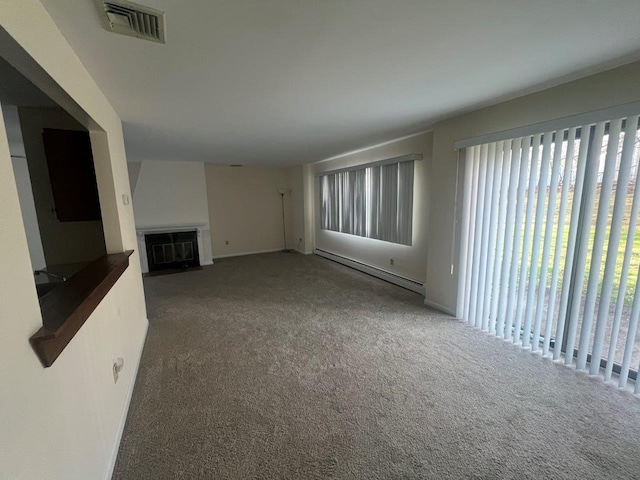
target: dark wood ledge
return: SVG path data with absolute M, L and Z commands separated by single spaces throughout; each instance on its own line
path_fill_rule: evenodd
M 51 366 L 126 269 L 129 264 L 129 258 L 134 250 L 130 250 L 122 253 L 106 255 L 93 262 L 41 298 L 40 302 L 43 320 L 43 326 L 28 340 L 45 368 Z

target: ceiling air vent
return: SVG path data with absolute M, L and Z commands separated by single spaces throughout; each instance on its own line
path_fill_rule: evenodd
M 164 12 L 130 2 L 121 0 L 115 1 L 104 1 L 100 0 L 97 2 L 101 12 L 105 26 L 108 30 L 113 32 L 145 39 L 161 43 L 165 43 L 165 21 Z

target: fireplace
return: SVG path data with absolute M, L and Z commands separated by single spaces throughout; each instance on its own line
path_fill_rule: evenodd
M 213 265 L 211 250 L 210 228 L 208 223 L 191 223 L 189 224 L 183 224 L 148 226 L 137 226 L 136 231 L 139 256 L 142 273 L 147 273 L 152 270 L 150 267 L 153 260 L 153 248 L 149 254 L 147 241 L 147 237 L 159 234 L 165 235 L 170 234 L 174 236 L 169 239 L 165 236 L 160 245 L 175 243 L 176 234 L 188 233 L 194 246 L 193 257 L 197 261 L 196 266 Z M 156 249 L 157 258 L 163 262 L 158 264 L 153 270 L 158 270 L 162 268 L 181 268 L 186 258 L 190 258 L 190 251 L 188 246 L 185 256 L 185 246 L 179 246 L 174 251 L 167 250 L 166 255 L 164 249 Z M 175 267 L 169 267 L 165 261 L 177 258 L 180 264 Z M 179 236 L 177 243 L 185 243 Z M 195 234 L 195 240 L 192 238 Z
M 149 272 L 166 269 L 175 269 L 196 267 L 200 266 L 198 246 L 198 231 L 192 231 L 169 232 L 157 233 L 149 233 L 144 235 Z

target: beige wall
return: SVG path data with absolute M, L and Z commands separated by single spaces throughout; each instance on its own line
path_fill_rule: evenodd
M 86 131 L 76 120 L 60 108 L 18 108 L 26 157 L 30 175 L 39 227 L 47 266 L 85 262 L 94 260 L 105 254 L 106 250 L 102 225 L 102 221 L 60 222 L 55 213 L 55 205 L 44 146 L 42 133 L 44 128 L 54 128 L 67 130 Z
M 137 228 L 152 227 L 166 227 L 190 225 L 204 225 L 202 232 L 205 251 L 204 255 L 208 262 L 212 260 L 207 197 L 207 189 L 205 177 L 205 168 L 203 162 L 188 162 L 148 161 L 140 163 L 128 163 L 132 185 L 133 203 Z
M 290 247 L 302 253 L 308 254 L 312 253 L 313 249 L 312 244 L 305 229 L 305 210 L 306 202 L 304 185 L 305 177 L 305 165 L 291 167 L 291 195 L 290 199 L 291 217 L 291 231 L 292 243 Z
M 300 183 L 292 181 L 296 175 L 296 169 L 269 167 L 235 167 L 215 165 L 205 165 L 212 243 L 213 257 L 218 258 L 228 256 L 279 250 L 284 248 L 282 220 L 281 198 L 278 192 L 279 187 L 289 190 L 285 195 L 285 214 L 287 230 L 287 248 L 298 248 L 299 238 L 293 237 L 300 232 L 293 228 L 291 202 L 293 197 L 297 200 L 300 196 L 298 190 Z
M 15 179 L 18 192 L 23 222 L 28 244 L 31 261 L 33 271 L 46 268 L 46 262 L 43 249 L 31 181 L 25 154 L 18 111 L 17 107 L 12 105 L 2 105 L 2 112 L 5 123 Z
M 4 256 L 3 274 L 0 278 L 0 443 L 0 478 L 44 478 L 91 479 L 108 478 L 114 459 L 139 356 L 144 340 L 147 324 L 139 263 L 137 253 L 131 258 L 131 265 L 51 368 L 43 369 L 27 341 L 42 323 L 4 126 L 0 124 L 0 248 Z M 39 2 L 0 0 L 0 55 L 46 92 L 91 131 L 107 248 L 109 252 L 137 248 L 132 208 L 120 202 L 121 195 L 130 193 L 121 123 L 118 117 Z M 118 383 L 114 384 L 111 368 L 113 358 L 124 357 L 124 368 Z
M 313 191 L 313 198 L 317 198 L 317 181 L 313 178 L 315 173 L 362 164 L 413 153 L 423 154 L 423 160 L 415 161 L 414 191 L 413 244 L 408 246 L 320 229 L 316 221 L 315 228 L 315 248 L 320 249 L 358 261 L 415 281 L 424 284 L 427 268 L 427 240 L 429 224 L 430 200 L 432 134 L 428 132 L 422 134 L 349 155 L 333 160 L 312 165 L 307 176 L 308 185 Z M 314 219 L 319 218 L 317 201 Z M 390 259 L 394 259 L 394 265 L 390 265 Z
M 24 229 L 26 233 L 30 256 L 32 271 L 40 270 L 46 268 L 46 262 L 40 234 L 40 232 L 29 171 L 26 159 L 22 158 L 12 158 L 12 163 L 15 180 L 18 192 Z
M 277 189 L 285 187 L 285 216 L 287 224 L 287 247 L 303 251 L 307 242 L 304 229 L 303 167 L 280 168 L 276 167 L 233 167 L 217 165 L 206 165 L 200 162 L 185 162 L 148 161 L 140 163 L 128 163 L 137 228 L 202 224 L 209 226 L 203 233 L 207 259 L 252 253 L 279 250 L 283 248 L 281 199 Z
M 431 202 L 435 207 L 431 211 L 428 239 L 429 246 L 426 291 L 426 299 L 451 311 L 455 310 L 457 294 L 457 267 L 450 273 L 452 263 L 456 266 L 459 243 L 459 233 L 453 238 L 457 153 L 454 149 L 454 142 L 485 134 L 492 133 L 632 102 L 640 101 L 640 61 L 549 89 L 452 118 L 433 126 L 433 158 Z M 456 254 L 452 261 L 451 248 L 454 241 Z

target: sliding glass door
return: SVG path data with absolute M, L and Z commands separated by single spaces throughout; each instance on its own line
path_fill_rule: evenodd
M 636 295 L 640 262 L 640 232 L 637 228 L 640 201 L 636 184 L 640 151 L 638 147 L 638 116 L 614 120 L 469 147 L 466 154 L 460 285 L 461 304 L 465 319 L 472 325 L 542 353 L 609 379 L 613 373 L 619 374 L 619 383 L 624 386 L 630 374 L 633 379 L 640 359 L 640 346 L 636 340 L 638 318 L 640 314 L 640 293 Z

